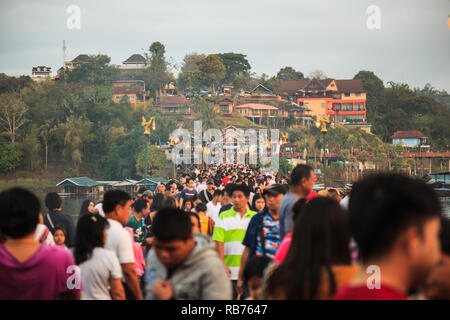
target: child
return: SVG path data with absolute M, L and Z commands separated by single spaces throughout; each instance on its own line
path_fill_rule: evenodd
M 67 249 L 66 245 L 65 245 L 67 234 L 65 227 L 62 225 L 58 225 L 53 228 L 52 232 L 55 244 L 61 246 L 66 249 Z
M 245 300 L 262 300 L 262 281 L 264 274 L 265 270 L 271 261 L 271 259 L 265 256 L 253 256 L 247 263 L 244 270 L 243 276 L 243 280 L 248 290 L 250 296 Z
M 200 232 L 208 236 L 212 237 L 213 232 L 214 228 L 214 223 L 213 219 L 207 216 L 207 208 L 205 204 L 203 203 L 198 203 L 195 209 L 195 211 L 198 215 L 200 220 Z

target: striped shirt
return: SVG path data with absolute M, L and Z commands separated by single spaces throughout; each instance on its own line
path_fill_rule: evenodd
M 242 244 L 249 223 L 251 219 L 256 213 L 248 208 L 245 214 L 242 218 L 239 214 L 235 212 L 234 207 L 230 209 L 222 212 L 214 228 L 213 241 L 224 242 L 224 257 L 225 263 L 231 270 L 230 280 L 237 280 L 238 276 L 241 259 L 242 254 L 245 248 Z

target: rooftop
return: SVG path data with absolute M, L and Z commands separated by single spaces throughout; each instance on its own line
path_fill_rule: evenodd
M 415 130 L 411 130 L 413 131 L 398 131 L 394 132 L 393 136 L 391 136 L 391 139 L 398 139 L 417 138 L 427 138 L 422 132 Z

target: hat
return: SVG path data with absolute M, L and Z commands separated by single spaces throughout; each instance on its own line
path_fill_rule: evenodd
M 287 185 L 277 184 L 272 184 L 270 187 L 265 190 L 264 189 L 263 195 L 270 194 L 277 196 L 277 195 L 282 194 L 284 194 L 283 195 L 287 193 Z
M 208 179 L 207 182 L 207 184 L 214 184 L 214 183 L 213 179 Z

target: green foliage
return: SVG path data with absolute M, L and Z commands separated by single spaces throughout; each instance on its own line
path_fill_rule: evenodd
M 21 158 L 21 153 L 15 145 L 9 144 L 0 144 L 0 172 L 3 173 L 8 173 L 14 171 L 18 166 L 20 162 Z
M 207 130 L 212 128 L 219 129 L 224 127 L 224 122 L 219 119 L 219 113 L 216 112 L 214 108 L 214 103 L 208 102 L 201 98 L 197 98 L 195 101 L 197 111 L 194 116 L 195 116 L 195 120 L 202 120 L 202 127 L 203 131 Z
M 279 173 L 282 175 L 288 175 L 291 171 L 293 167 L 289 162 L 289 161 L 284 158 L 281 158 L 280 156 L 279 163 Z
M 220 81 L 224 79 L 226 69 L 221 59 L 218 55 L 211 54 L 209 55 L 198 63 L 199 74 L 199 78 L 206 83 L 211 87 L 213 92 L 215 92 L 215 87 Z
M 87 61 L 76 64 L 73 70 L 66 70 L 64 76 L 67 80 L 67 82 L 71 82 L 82 83 L 90 85 L 111 85 L 113 81 L 117 80 L 120 75 L 120 71 L 115 67 L 110 64 L 111 59 L 106 55 L 99 54 L 97 55 L 90 55 Z
M 142 178 L 147 177 L 159 176 L 165 167 L 167 163 L 167 159 L 165 154 L 163 150 L 153 145 L 149 145 L 148 147 L 147 164 L 148 162 L 147 171 L 145 175 L 145 147 L 139 152 L 136 161 L 136 165 L 137 175 Z
M 276 76 L 277 79 L 282 80 L 297 80 L 304 79 L 304 74 L 301 72 L 297 71 L 291 67 L 287 66 L 285 67 L 280 69 Z
M 221 58 L 222 62 L 225 67 L 225 76 L 223 80 L 225 82 L 234 82 L 238 75 L 246 75 L 250 71 L 251 67 L 247 59 L 246 60 L 246 55 L 237 53 L 230 52 L 226 53 L 216 54 Z

